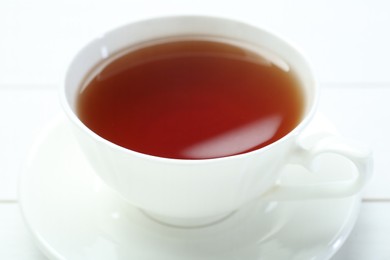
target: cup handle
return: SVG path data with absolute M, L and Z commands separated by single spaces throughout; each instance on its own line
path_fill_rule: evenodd
M 351 196 L 358 193 L 363 187 L 372 174 L 372 156 L 371 152 L 337 136 L 332 134 L 317 134 L 319 135 L 309 136 L 311 145 L 307 146 L 302 141 L 298 141 L 290 156 L 287 161 L 292 164 L 298 164 L 309 170 L 310 174 L 315 174 L 313 167 L 314 159 L 318 156 L 325 153 L 330 153 L 339 155 L 350 161 L 355 165 L 357 175 L 347 179 L 333 181 L 322 181 L 317 184 L 299 183 L 301 184 L 277 184 L 266 193 L 264 198 L 268 200 L 298 200 L 313 199 L 338 198 Z

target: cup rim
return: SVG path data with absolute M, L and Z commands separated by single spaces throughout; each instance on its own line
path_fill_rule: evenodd
M 228 160 L 236 160 L 262 153 L 269 150 L 288 139 L 298 135 L 302 129 L 306 126 L 314 116 L 318 106 L 319 92 L 318 82 L 313 71 L 313 67 L 304 52 L 289 40 L 283 37 L 277 33 L 266 29 L 262 27 L 234 19 L 216 16 L 198 15 L 170 15 L 166 16 L 160 16 L 152 18 L 143 19 L 125 24 L 107 31 L 102 35 L 106 35 L 120 31 L 127 27 L 148 22 L 157 22 L 165 20 L 174 19 L 178 20 L 183 19 L 207 19 L 211 21 L 216 21 L 233 23 L 258 30 L 288 45 L 290 49 L 297 53 L 304 64 L 313 86 L 312 85 L 313 93 L 312 104 L 303 115 L 299 123 L 290 131 L 285 135 L 272 143 L 260 148 L 251 151 L 238 154 L 212 158 L 192 159 L 171 158 L 158 156 L 135 151 L 116 144 L 100 136 L 84 124 L 78 117 L 73 109 L 72 109 L 66 96 L 66 92 L 67 86 L 66 81 L 72 65 L 76 57 L 93 43 L 97 39 L 101 39 L 102 36 L 93 39 L 86 44 L 75 54 L 67 68 L 60 93 L 60 102 L 65 113 L 72 123 L 76 125 L 80 129 L 85 132 L 96 141 L 105 145 L 111 149 L 117 150 L 120 152 L 143 158 L 144 159 L 168 163 L 193 164 L 222 162 Z

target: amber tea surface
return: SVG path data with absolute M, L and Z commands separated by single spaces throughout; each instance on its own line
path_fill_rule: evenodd
M 303 112 L 304 102 L 300 84 L 293 72 L 277 66 L 271 61 L 253 52 L 231 44 L 208 40 L 184 39 L 179 40 L 149 44 L 125 54 L 114 60 L 106 66 L 85 86 L 81 89 L 77 102 L 77 113 L 82 122 L 100 136 L 120 146 L 139 152 L 160 157 L 182 159 L 202 159 L 223 157 L 248 152 L 265 146 L 281 138 L 291 131 L 300 122 Z

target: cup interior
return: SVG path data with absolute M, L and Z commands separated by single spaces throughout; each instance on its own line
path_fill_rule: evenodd
M 301 84 L 304 100 L 304 112 L 301 122 L 292 132 L 301 127 L 307 122 L 314 112 L 318 94 L 317 85 L 307 59 L 289 42 L 274 34 L 262 29 L 236 21 L 220 18 L 193 16 L 183 16 L 181 17 L 166 17 L 142 21 L 121 27 L 105 34 L 93 41 L 79 52 L 71 64 L 67 72 L 62 97 L 65 110 L 74 122 L 83 128 L 87 128 L 78 118 L 76 112 L 76 103 L 78 94 L 88 82 L 95 75 L 108 63 L 125 52 L 138 48 L 146 43 L 169 39 L 186 37 L 195 38 L 207 38 L 231 43 L 258 53 L 269 58 L 278 65 L 288 70 L 294 70 Z

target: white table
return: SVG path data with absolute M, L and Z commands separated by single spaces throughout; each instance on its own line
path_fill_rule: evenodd
M 58 3 L 46 0 L 28 1 L 0 1 L 0 195 L 0 259 L 31 260 L 46 259 L 34 245 L 19 211 L 17 190 L 20 171 L 32 143 L 43 127 L 61 112 L 56 90 L 61 84 L 62 76 L 70 59 L 79 48 L 93 37 L 115 26 L 138 19 L 167 14 L 188 13 L 226 16 L 266 27 L 285 35 L 306 51 L 317 71 L 318 77 L 323 89 L 319 110 L 336 125 L 341 134 L 359 141 L 373 150 L 375 162 L 374 177 L 364 191 L 361 212 L 355 228 L 346 243 L 333 259 L 342 260 L 390 259 L 390 188 L 390 176 L 388 172 L 390 168 L 390 116 L 390 70 L 388 65 L 390 40 L 390 2 L 377 0 L 371 1 L 311 1 L 307 0 L 291 1 L 284 0 L 268 2 L 242 0 L 229 2 L 205 0 L 191 1 L 85 1 L 81 3 L 75 0 Z

